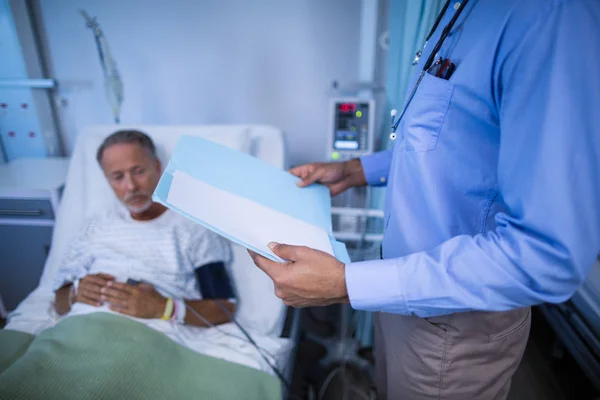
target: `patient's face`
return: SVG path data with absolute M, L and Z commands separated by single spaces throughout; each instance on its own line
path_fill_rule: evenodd
M 144 148 L 137 144 L 122 143 L 113 145 L 105 149 L 102 158 L 102 168 L 106 177 L 114 192 L 123 204 L 134 214 L 139 214 L 149 209 L 152 205 L 152 201 L 151 196 L 158 183 L 161 173 L 161 166 L 160 161 L 156 159 Z

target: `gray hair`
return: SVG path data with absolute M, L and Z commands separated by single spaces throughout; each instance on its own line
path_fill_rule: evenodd
M 101 164 L 102 157 L 105 149 L 113 145 L 120 144 L 138 144 L 144 148 L 156 159 L 158 159 L 155 146 L 151 138 L 146 134 L 140 131 L 134 130 L 119 130 L 104 139 L 104 141 L 98 149 L 96 157 L 99 164 Z

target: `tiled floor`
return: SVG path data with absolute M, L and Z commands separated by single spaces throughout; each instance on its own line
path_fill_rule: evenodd
M 508 400 L 600 400 L 600 393 L 596 392 L 575 362 L 566 351 L 561 359 L 552 356 L 555 349 L 554 335 L 541 314 L 534 310 L 531 336 L 522 363 L 514 376 Z M 318 359 L 324 355 L 324 349 L 312 342 L 305 340 L 301 344 L 298 356 L 293 382 L 294 399 L 305 398 L 312 398 L 306 394 L 312 390 L 313 394 L 318 394 L 318 388 L 328 371 L 322 371 L 318 365 Z M 333 326 L 326 321 L 336 320 L 331 314 L 331 310 L 322 310 L 319 312 L 310 314 L 305 313 L 303 324 L 309 330 L 322 335 L 333 333 Z M 359 372 L 349 369 L 348 378 L 363 387 L 363 394 L 355 393 L 348 393 L 345 400 L 364 400 L 370 384 Z M 341 379 L 334 379 L 322 399 L 342 399 L 341 389 L 342 383 Z M 322 322 L 316 322 L 314 314 L 319 318 Z

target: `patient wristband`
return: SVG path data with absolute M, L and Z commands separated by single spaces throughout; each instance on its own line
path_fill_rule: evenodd
M 172 319 L 175 322 L 179 324 L 184 324 L 185 322 L 186 309 L 186 305 L 184 300 L 176 300 L 178 299 L 174 300 L 174 311 Z
M 173 314 L 174 305 L 173 300 L 172 298 L 168 298 L 166 303 L 164 312 L 161 318 L 163 320 L 170 320 Z

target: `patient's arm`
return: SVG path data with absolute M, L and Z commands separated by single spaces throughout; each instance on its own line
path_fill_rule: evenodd
M 68 297 L 71 296 L 71 291 L 73 287 L 73 283 L 68 283 L 55 291 L 55 310 L 59 315 L 63 315 L 69 312 L 71 307 L 71 302 Z
M 206 322 L 199 318 L 192 312 L 188 309 L 191 308 L 212 325 L 219 325 L 230 321 L 229 317 L 214 300 L 218 301 L 230 314 L 234 314 L 235 312 L 236 305 L 227 299 L 205 299 L 201 300 L 187 300 L 185 301 L 187 308 L 185 315 L 185 323 L 188 324 L 198 326 L 207 326 Z
M 203 300 L 186 300 L 186 305 L 190 307 L 204 318 L 212 325 L 217 325 L 223 323 L 230 322 L 229 315 L 221 308 L 223 307 L 232 315 L 235 311 L 235 304 L 227 299 L 235 298 L 235 296 L 227 270 L 223 261 L 216 261 L 204 265 L 195 269 L 195 272 L 198 284 Z M 208 324 L 188 309 L 185 315 L 185 323 L 200 326 L 206 326 Z
M 55 310 L 59 315 L 63 315 L 69 312 L 73 302 L 82 302 L 94 306 L 98 306 L 102 305 L 101 292 L 102 288 L 106 286 L 107 282 L 114 280 L 113 276 L 106 274 L 98 273 L 100 274 L 87 275 L 80 280 L 79 283 L 77 292 L 73 292 L 73 284 L 70 282 L 64 285 L 55 292 Z
M 152 285 L 145 283 L 134 285 L 112 281 L 102 290 L 101 300 L 110 303 L 110 309 L 117 312 L 137 318 L 152 319 L 157 319 L 162 317 L 166 308 L 167 298 L 159 294 Z M 191 308 L 202 317 L 211 325 L 218 325 L 229 321 L 228 314 L 214 301 L 219 301 L 228 312 L 235 313 L 235 305 L 227 299 L 204 299 L 202 300 L 185 300 L 186 308 Z M 189 310 L 186 310 L 184 323 L 199 326 L 207 326 L 208 324 Z

